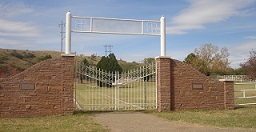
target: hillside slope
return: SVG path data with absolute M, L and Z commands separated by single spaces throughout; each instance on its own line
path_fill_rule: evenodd
M 58 57 L 60 57 L 62 53 L 61 52 L 53 51 L 40 51 L 24 50 L 4 49 L 0 49 L 0 78 L 3 78 L 14 75 L 23 71 L 35 64 L 46 59 Z M 138 68 L 143 65 L 142 63 L 132 62 L 127 62 L 120 59 L 118 62 L 124 71 L 128 71 L 129 70 Z M 101 57 L 93 55 L 89 56 L 85 56 L 81 55 L 80 56 L 76 56 L 75 59 L 76 60 L 78 65 L 85 57 L 91 65 L 96 66 L 97 64 L 101 59 Z
M 0 48 L 0 78 L 1 78 L 14 75 L 21 72 L 35 64 L 46 59 L 47 59 L 60 56 L 61 54 L 61 52 L 49 51 L 39 51 L 21 50 L 3 49 Z

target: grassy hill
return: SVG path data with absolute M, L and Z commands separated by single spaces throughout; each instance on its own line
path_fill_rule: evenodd
M 26 69 L 37 63 L 46 59 L 57 57 L 61 55 L 61 52 L 49 51 L 39 51 L 21 50 L 4 49 L 0 49 L 0 78 L 3 77 L 5 77 L 13 75 L 25 70 Z
M 0 78 L 3 78 L 14 75 L 21 72 L 35 64 L 46 59 L 58 57 L 60 57 L 62 53 L 61 52 L 53 51 L 40 51 L 24 50 L 4 49 L 0 49 Z M 124 71 L 137 68 L 141 66 L 143 65 L 141 63 L 131 62 L 127 62 L 122 60 L 118 60 L 118 62 Z M 80 61 L 81 61 L 85 58 L 87 59 L 90 64 L 96 66 L 99 61 L 100 61 L 101 57 L 92 55 L 90 56 L 85 56 L 81 55 L 75 57 L 75 60 Z

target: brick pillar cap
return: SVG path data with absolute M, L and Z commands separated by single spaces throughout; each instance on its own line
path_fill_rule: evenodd
M 234 82 L 234 80 L 232 79 L 219 79 L 219 81 L 226 82 L 232 82 L 230 81 Z
M 61 54 L 62 57 L 75 57 L 77 55 L 73 54 Z
M 155 57 L 155 59 L 162 58 L 170 58 L 168 59 L 172 58 L 168 56 L 159 56 Z

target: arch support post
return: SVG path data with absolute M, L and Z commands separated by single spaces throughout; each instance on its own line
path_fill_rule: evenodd
M 161 49 L 161 55 L 159 56 L 166 56 L 166 21 L 164 16 L 163 15 L 160 19 L 160 24 L 161 22 L 160 29 L 160 33 L 161 37 L 160 39 L 161 47 L 160 45 Z
M 69 10 L 66 14 L 66 39 L 65 50 L 65 54 L 71 54 L 71 13 Z

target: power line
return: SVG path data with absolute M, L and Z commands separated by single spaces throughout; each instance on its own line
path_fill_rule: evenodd
M 111 55 L 112 50 L 111 52 L 111 48 L 114 46 L 110 44 L 106 44 L 105 46 L 104 44 L 105 50 L 105 57 L 109 55 L 110 53 Z
M 63 41 L 65 38 L 64 34 L 66 33 L 64 32 L 65 22 L 64 24 L 62 20 L 61 23 L 60 22 L 59 26 L 61 29 L 60 33 L 61 35 L 61 52 L 63 52 Z

